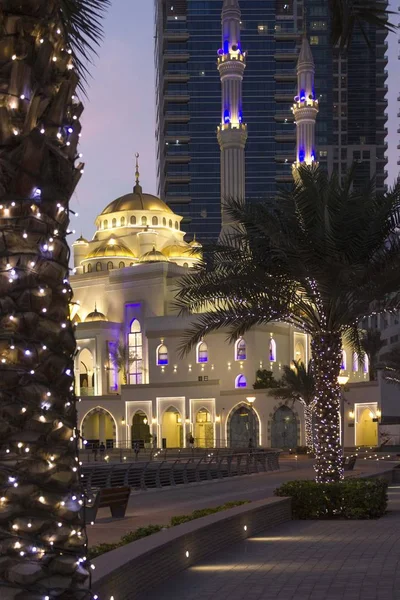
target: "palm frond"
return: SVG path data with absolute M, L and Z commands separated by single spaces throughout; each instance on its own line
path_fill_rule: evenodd
M 398 26 L 390 22 L 390 16 L 396 13 L 387 9 L 383 3 L 378 0 L 329 0 L 329 4 L 331 13 L 331 42 L 334 47 L 337 43 L 341 49 L 346 49 L 351 45 L 354 33 L 358 29 L 363 36 L 368 46 L 371 47 L 371 42 L 369 36 L 369 32 L 370 28 L 385 29 L 390 32 L 395 32 Z
M 75 67 L 82 81 L 87 83 L 87 78 L 89 74 L 87 65 L 92 63 L 94 55 L 97 55 L 97 48 L 102 40 L 104 32 L 102 22 L 105 16 L 107 10 L 110 5 L 110 0 L 57 0 L 56 4 L 60 26 L 65 42 L 71 51 Z

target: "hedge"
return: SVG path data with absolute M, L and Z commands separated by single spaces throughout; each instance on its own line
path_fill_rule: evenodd
M 387 505 L 387 493 L 388 483 L 380 479 L 370 480 L 356 478 L 334 483 L 324 484 L 313 481 L 292 481 L 284 484 L 275 490 L 275 496 L 292 497 L 292 514 L 294 519 L 373 519 L 381 517 L 386 513 Z
M 232 501 L 216 507 L 197 510 L 188 515 L 184 515 L 172 517 L 169 525 L 149 525 L 145 527 L 141 527 L 124 535 L 119 542 L 111 543 L 104 543 L 94 546 L 89 549 L 89 558 L 93 559 L 105 553 L 158 532 L 165 529 L 172 527 L 212 514 L 249 503 L 249 499 L 244 501 Z

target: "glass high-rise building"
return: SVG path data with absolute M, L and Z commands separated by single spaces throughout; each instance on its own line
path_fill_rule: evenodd
M 358 177 L 360 182 L 376 174 L 377 189 L 384 190 L 386 174 L 386 140 L 387 44 L 385 31 L 368 30 L 371 47 L 367 46 L 361 32 L 356 31 L 349 54 L 341 55 L 329 45 L 329 13 L 327 0 L 239 0 L 242 14 L 241 46 L 248 53 L 243 85 L 243 121 L 247 124 L 248 136 L 246 147 L 246 197 L 249 201 L 275 197 L 279 187 L 291 181 L 291 166 L 295 158 L 295 127 L 291 107 L 296 91 L 296 63 L 302 33 L 307 30 L 316 67 L 315 86 L 320 105 L 317 123 L 317 154 L 319 162 L 342 175 L 355 160 L 358 164 Z M 184 216 L 183 226 L 190 235 L 196 233 L 200 240 L 217 237 L 221 227 L 220 196 L 220 151 L 216 135 L 221 113 L 221 85 L 217 65 L 217 52 L 221 45 L 221 20 L 222 0 L 155 0 L 155 46 L 157 113 L 158 194 L 178 213 Z

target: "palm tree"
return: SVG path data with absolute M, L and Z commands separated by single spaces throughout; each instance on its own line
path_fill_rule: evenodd
M 385 343 L 382 339 L 380 330 L 374 329 L 368 329 L 363 331 L 360 339 L 362 351 L 367 355 L 369 362 L 369 378 L 371 381 L 375 381 L 377 377 L 378 357 L 380 350 L 384 347 Z
M 109 0 L 2 0 L 0 9 L 1 73 L 0 138 L 0 504 L 0 554 L 2 561 L 0 572 L 0 597 L 5 600 L 24 599 L 88 600 L 90 596 L 83 494 L 79 471 L 77 417 L 73 367 L 76 345 L 68 308 L 73 294 L 68 280 L 70 253 L 67 242 L 70 217 L 69 201 L 83 169 L 77 155 L 82 107 L 75 90 L 83 90 L 90 57 L 102 33 L 101 18 Z
M 395 13 L 388 10 L 386 4 L 379 0 L 329 0 L 329 5 L 331 16 L 331 42 L 334 46 L 338 44 L 341 50 L 347 49 L 351 44 L 354 33 L 357 29 L 361 32 L 369 47 L 370 44 L 369 35 L 369 25 L 381 29 L 385 29 L 391 32 L 395 32 L 398 27 L 390 22 L 390 15 Z
M 125 386 L 128 382 L 129 363 L 136 360 L 136 356 L 128 346 L 120 340 L 117 344 L 110 349 L 110 360 L 113 366 L 118 372 L 118 373 L 122 372 L 123 383 Z
M 281 384 L 274 377 L 272 371 L 264 369 L 258 369 L 256 372 L 256 380 L 253 385 L 253 389 L 267 389 L 276 388 Z
M 396 231 L 400 223 L 400 184 L 383 197 L 377 195 L 372 181 L 361 190 L 354 185 L 354 169 L 350 171 L 342 187 L 335 174 L 330 178 L 321 168 L 301 166 L 291 189 L 282 191 L 275 203 L 244 203 L 232 200 L 227 205 L 231 220 L 237 224 L 233 232 L 222 235 L 219 243 L 206 249 L 202 263 L 180 280 L 176 298 L 176 307 L 181 313 L 193 315 L 193 320 L 182 340 L 181 353 L 187 352 L 212 331 L 226 330 L 232 343 L 252 327 L 276 321 L 284 322 L 310 335 L 316 398 L 316 478 L 319 483 L 340 480 L 343 475 L 339 422 L 341 394 L 338 378 L 340 372 L 343 335 L 360 351 L 359 322 L 373 311 L 396 310 L 400 302 L 400 243 Z
M 396 345 L 387 352 L 382 355 L 380 363 L 377 368 L 382 370 L 382 377 L 386 382 L 391 384 L 400 385 L 400 345 Z
M 287 365 L 283 366 L 283 374 L 280 383 L 280 387 L 269 392 L 272 396 L 294 402 L 298 401 L 303 405 L 305 422 L 305 430 L 306 444 L 308 451 L 312 452 L 314 450 L 313 431 L 313 411 L 316 403 L 315 384 L 311 361 L 309 361 L 307 368 L 302 361 L 293 360 L 293 368 Z

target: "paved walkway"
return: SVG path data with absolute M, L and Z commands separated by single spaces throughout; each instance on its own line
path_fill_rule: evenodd
M 214 481 L 171 488 L 133 493 L 130 499 L 126 518 L 121 520 L 111 520 L 109 509 L 100 509 L 95 525 L 88 527 L 89 544 L 92 546 L 104 542 L 117 542 L 126 533 L 144 525 L 153 524 L 168 524 L 172 516 L 187 514 L 197 509 L 212 507 L 234 500 L 259 500 L 273 495 L 273 491 L 285 481 L 297 479 L 312 479 L 314 475 L 313 460 L 300 460 L 297 465 L 293 460 L 281 462 L 281 471 L 225 479 L 221 481 Z M 357 469 L 350 473 L 345 473 L 354 476 L 379 469 L 386 470 L 393 467 L 393 462 L 359 461 Z
M 138 600 L 220 600 L 393 600 L 400 599 L 400 487 L 392 487 L 389 491 L 391 513 L 381 519 L 374 521 L 293 521 L 251 538 L 219 553 L 169 580 L 161 586 Z

